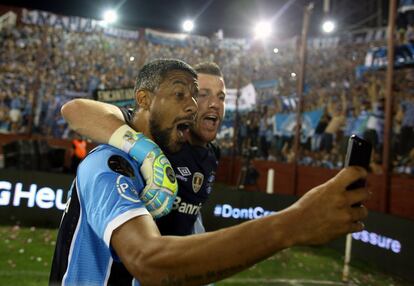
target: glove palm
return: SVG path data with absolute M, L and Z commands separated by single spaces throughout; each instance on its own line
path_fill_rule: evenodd
M 129 152 L 130 156 L 134 158 L 138 163 L 142 163 L 140 169 L 146 184 L 140 195 L 141 200 L 144 202 L 147 209 L 155 219 L 165 215 L 170 212 L 178 190 L 178 186 L 174 172 L 169 161 L 159 147 L 151 140 L 147 138 L 141 133 L 136 133 L 134 137 L 135 142 Z

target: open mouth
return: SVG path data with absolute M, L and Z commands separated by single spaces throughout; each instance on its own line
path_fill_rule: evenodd
M 218 120 L 218 116 L 214 115 L 208 115 L 204 117 L 204 120 L 208 120 L 212 122 L 214 125 Z
M 177 125 L 177 130 L 184 132 L 188 130 L 190 128 L 191 124 L 189 123 L 181 123 Z
M 184 122 L 177 124 L 176 129 L 177 127 L 177 132 L 178 136 L 181 140 L 179 141 L 183 141 L 187 140 L 188 135 L 191 127 L 193 123 L 191 122 Z
M 208 130 L 213 131 L 217 129 L 219 122 L 219 116 L 215 114 L 208 114 L 202 118 L 202 123 L 205 130 Z

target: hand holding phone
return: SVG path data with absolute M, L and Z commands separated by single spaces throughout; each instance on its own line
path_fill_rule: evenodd
M 372 146 L 369 142 L 355 135 L 353 135 L 349 138 L 347 151 L 344 165 L 345 167 L 352 166 L 359 166 L 364 168 L 368 171 L 371 157 Z M 361 179 L 354 182 L 347 187 L 347 190 L 357 189 L 358 188 L 365 187 L 366 181 L 365 179 Z

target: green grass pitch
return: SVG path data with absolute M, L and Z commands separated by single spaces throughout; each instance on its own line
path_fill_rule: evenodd
M 342 254 L 328 248 L 320 247 L 316 248 L 300 247 L 285 250 L 241 273 L 216 284 L 217 285 L 345 285 L 341 282 L 342 264 L 343 259 Z M 0 226 L 0 285 L 24 285 L 28 286 L 47 285 L 57 231 L 53 229 L 26 228 L 15 226 Z M 358 261 L 354 261 L 351 270 L 351 281 L 347 285 L 400 286 L 413 285 L 398 278 L 387 275 Z

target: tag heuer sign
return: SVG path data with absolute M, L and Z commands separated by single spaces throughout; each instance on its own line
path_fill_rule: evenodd
M 196 172 L 195 171 L 192 182 L 193 191 L 196 193 L 200 190 L 203 183 L 204 175 L 202 173 Z

